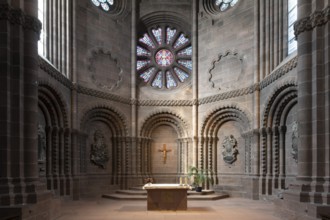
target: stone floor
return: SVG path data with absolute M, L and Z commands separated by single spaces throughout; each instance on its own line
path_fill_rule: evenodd
M 274 212 L 272 203 L 265 201 L 257 201 L 239 198 L 230 198 L 214 201 L 188 201 L 188 211 L 146 211 L 146 201 L 120 201 L 101 198 L 93 199 L 86 199 L 78 201 L 67 201 L 63 202 L 61 210 L 63 212 L 57 220 L 171 220 L 183 220 L 187 219 L 192 220 L 269 220 L 280 220 L 279 218 L 274 216 Z

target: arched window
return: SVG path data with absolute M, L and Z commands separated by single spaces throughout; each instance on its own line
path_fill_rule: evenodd
M 214 3 L 217 8 L 221 11 L 222 11 L 222 12 L 227 10 L 237 4 L 238 0 L 214 0 Z
M 38 52 L 40 56 L 41 56 L 54 66 L 59 72 L 68 77 L 69 70 L 70 66 L 70 47 L 71 49 L 70 41 L 69 32 L 71 25 L 71 20 L 69 15 L 72 5 L 72 1 L 68 0 L 56 1 L 52 1 L 38 0 L 38 18 L 42 23 L 42 29 L 40 37 L 38 44 Z
M 46 41 L 46 37 L 45 26 L 46 26 L 45 13 L 44 1 L 43 0 L 39 0 L 38 3 L 38 19 L 41 21 L 42 25 L 42 29 L 40 34 L 40 38 L 38 42 L 38 54 L 43 57 L 45 57 L 45 52 L 46 44 L 45 46 Z
M 99 7 L 103 10 L 107 12 L 112 10 L 113 6 L 114 6 L 115 0 L 91 0 L 93 4 L 97 7 Z
M 182 83 L 186 81 L 190 77 L 192 69 L 192 62 L 191 58 L 192 54 L 192 46 L 189 38 L 186 34 L 174 27 L 166 26 L 158 26 L 151 29 L 140 38 L 139 37 L 137 48 L 137 72 L 143 80 L 154 88 L 163 89 L 169 89 L 178 87 Z
M 289 55 L 295 51 L 297 50 L 297 41 L 295 40 L 294 29 L 294 23 L 297 19 L 297 0 L 288 0 L 288 55 Z

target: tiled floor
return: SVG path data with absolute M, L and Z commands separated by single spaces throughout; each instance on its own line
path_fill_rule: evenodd
M 86 199 L 78 201 L 69 201 L 63 202 L 61 216 L 56 220 L 186 220 L 184 219 L 191 220 L 281 220 L 274 216 L 273 206 L 270 202 L 262 201 L 256 201 L 238 198 L 230 198 L 214 201 L 188 201 L 188 211 L 146 211 L 146 201 L 121 201 L 99 198 L 97 199 Z

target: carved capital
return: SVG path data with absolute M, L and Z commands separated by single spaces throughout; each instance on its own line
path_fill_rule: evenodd
M 264 127 L 260 129 L 260 133 L 262 136 L 266 136 L 267 132 L 266 133 L 266 128 Z
M 294 32 L 297 39 L 299 35 L 300 34 L 304 32 L 309 31 L 310 31 L 316 27 L 325 25 L 329 20 L 329 9 L 330 7 L 329 6 L 322 11 L 316 11 L 309 16 L 296 21 L 294 25 Z
M 41 22 L 35 17 L 29 15 L 25 15 L 21 9 L 15 9 L 11 8 L 8 4 L 0 4 L 0 20 L 6 20 L 10 22 L 11 24 L 15 25 L 19 25 L 23 26 L 24 29 L 31 30 L 35 32 L 40 36 L 40 34 L 42 26 Z
M 271 127 L 267 127 L 266 130 L 267 135 L 272 135 L 273 131 Z

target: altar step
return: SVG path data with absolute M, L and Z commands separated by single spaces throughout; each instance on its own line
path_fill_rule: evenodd
M 143 188 L 133 188 L 129 190 L 117 190 L 115 193 L 111 194 L 105 194 L 101 196 L 105 198 L 117 200 L 147 200 L 147 191 L 142 189 Z M 188 192 L 187 190 L 187 199 L 190 200 L 217 200 L 229 197 L 229 195 L 224 193 L 216 193 L 212 190 L 203 190 L 202 192 L 198 192 L 189 190 Z

